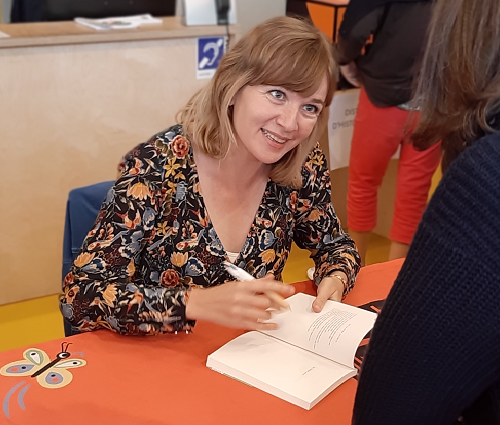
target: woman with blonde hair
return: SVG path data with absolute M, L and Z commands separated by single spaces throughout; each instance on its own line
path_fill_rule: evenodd
M 500 420 L 500 151 L 500 2 L 496 0 L 437 0 L 435 7 L 417 95 L 422 111 L 421 122 L 413 136 L 415 147 L 424 149 L 442 139 L 446 171 L 425 212 L 400 273 L 376 322 L 362 369 L 355 403 L 353 425 L 392 425 L 499 424 Z
M 335 66 L 328 39 L 308 21 L 281 16 L 261 24 L 240 40 L 222 59 L 214 77 L 208 85 L 194 96 L 178 115 L 178 123 L 135 148 L 127 155 L 121 176 L 115 184 L 65 281 L 60 303 L 63 314 L 77 332 L 104 327 L 123 334 L 149 334 L 190 330 L 198 318 L 227 326 L 248 329 L 273 329 L 268 308 L 274 306 L 275 294 L 289 296 L 294 288 L 279 281 L 293 241 L 310 252 L 316 264 L 315 280 L 319 291 L 312 307 L 319 312 L 327 298 L 340 299 L 353 287 L 359 267 L 359 257 L 352 241 L 342 230 L 331 204 L 329 171 L 318 141 L 326 118 L 325 109 L 331 102 L 335 85 Z M 250 282 L 235 282 L 224 268 L 223 261 L 229 261 L 251 273 L 257 279 Z

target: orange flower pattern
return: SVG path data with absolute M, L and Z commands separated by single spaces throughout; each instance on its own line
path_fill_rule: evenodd
M 222 265 L 227 256 L 210 220 L 199 187 L 199 179 L 190 143 L 183 133 L 182 127 L 177 125 L 154 136 L 128 153 L 120 167 L 120 176 L 102 207 L 94 226 L 84 240 L 81 251 L 65 281 L 60 306 L 64 317 L 79 331 L 107 328 L 123 334 L 152 334 L 192 329 L 194 322 L 186 319 L 185 308 L 191 287 L 211 287 L 232 279 Z M 303 187 L 299 190 L 279 185 L 271 180 L 267 183 L 263 199 L 236 263 L 258 279 L 271 272 L 280 280 L 293 240 L 300 247 L 311 251 L 316 265 L 315 284 L 337 269 L 348 275 L 348 283 L 344 290 L 344 296 L 353 287 L 359 268 L 359 256 L 351 239 L 342 230 L 331 203 L 330 180 L 325 158 L 318 144 L 309 155 L 303 166 Z
M 179 158 L 184 158 L 188 152 L 189 150 L 190 145 L 187 139 L 182 135 L 178 135 L 172 140 L 171 147 L 172 145 L 172 150 L 176 157 Z
M 168 270 L 164 271 L 161 276 L 161 285 L 169 287 L 170 286 L 175 286 L 179 283 L 179 277 L 178 272 L 172 269 Z

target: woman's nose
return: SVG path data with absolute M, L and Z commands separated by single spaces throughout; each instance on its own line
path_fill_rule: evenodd
M 277 119 L 277 123 L 282 127 L 284 131 L 289 132 L 289 133 L 298 130 L 298 112 L 299 114 L 298 108 L 292 105 L 288 105 L 283 107 Z

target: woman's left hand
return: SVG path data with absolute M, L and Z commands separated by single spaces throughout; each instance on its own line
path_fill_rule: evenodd
M 317 295 L 315 300 L 312 305 L 313 311 L 318 313 L 321 312 L 327 300 L 329 299 L 337 301 L 341 301 L 344 288 L 344 286 L 341 280 L 333 276 L 326 276 L 320 283 L 317 289 Z M 344 273 L 336 271 L 334 274 L 341 276 L 347 282 L 347 277 Z

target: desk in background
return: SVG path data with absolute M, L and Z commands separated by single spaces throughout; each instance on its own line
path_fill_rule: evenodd
M 72 370 L 73 381 L 65 387 L 58 389 L 41 388 L 31 377 L 22 378 L 0 376 L 0 396 L 2 400 L 11 388 L 23 381 L 31 385 L 23 399 L 25 410 L 20 409 L 18 402 L 19 386 L 10 399 L 10 420 L 6 419 L 4 412 L 0 410 L 0 423 L 32 425 L 127 424 L 168 424 L 181 423 L 185 425 L 254 425 L 260 423 L 282 425 L 330 424 L 350 425 L 356 385 L 356 381 L 351 379 L 336 389 L 309 412 L 297 406 L 213 371 L 205 367 L 206 357 L 225 343 L 241 334 L 240 330 L 229 329 L 205 322 L 199 322 L 191 335 L 182 334 L 147 337 L 127 337 L 103 330 L 39 344 L 32 348 L 42 348 L 52 359 L 61 349 L 62 341 L 71 342 L 70 352 L 84 352 L 85 366 Z M 362 268 L 355 287 L 345 301 L 351 304 L 360 305 L 376 300 L 385 299 L 402 264 L 402 259 Z M 0 353 L 0 366 L 22 358 L 23 348 Z M 297 290 L 313 294 L 315 290 L 311 281 L 296 284 Z

